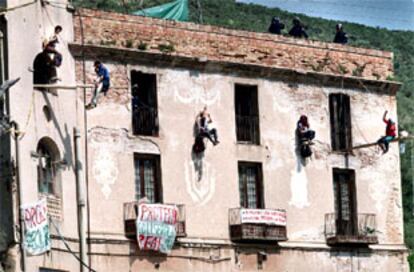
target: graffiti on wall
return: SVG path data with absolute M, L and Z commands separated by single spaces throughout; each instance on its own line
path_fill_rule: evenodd
M 184 166 L 185 166 L 185 174 L 186 188 L 188 193 L 192 199 L 197 205 L 202 206 L 208 203 L 211 199 L 215 192 L 216 180 L 216 171 L 209 162 L 200 158 L 193 161 L 187 161 Z
M 23 205 L 21 207 L 21 211 L 24 217 L 25 228 L 24 247 L 27 253 L 31 255 L 39 255 L 44 253 L 50 250 L 51 244 L 47 212 L 47 202 L 45 198 L 35 203 Z
M 176 231 L 175 224 L 177 223 L 178 215 L 178 208 L 172 205 L 150 204 L 140 204 L 138 210 L 138 216 L 136 222 L 138 244 L 141 250 L 148 250 L 159 251 L 163 253 L 169 253 L 171 250 L 174 244 L 176 236 Z

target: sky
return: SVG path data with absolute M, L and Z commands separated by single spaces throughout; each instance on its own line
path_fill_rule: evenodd
M 414 31 L 414 0 L 390 0 L 386 1 L 382 0 L 237 0 L 237 2 L 252 3 L 273 7 L 277 7 L 291 12 L 302 13 L 314 17 L 319 17 L 336 20 L 343 21 L 353 22 L 375 27 L 377 26 L 393 30 L 409 30 Z

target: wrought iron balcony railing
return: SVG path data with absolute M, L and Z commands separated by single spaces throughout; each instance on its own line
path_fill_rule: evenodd
M 287 240 L 286 221 L 286 211 L 273 209 L 255 209 L 233 208 L 229 210 L 229 225 L 231 240 L 238 242 L 274 242 Z
M 245 116 L 237 115 L 236 118 L 237 141 L 242 142 L 246 142 L 254 144 L 259 144 L 260 140 L 259 127 L 259 117 L 255 116 Z
M 157 136 L 159 127 L 158 117 L 158 113 L 157 108 L 149 107 L 142 107 L 144 106 L 133 109 L 132 123 L 133 131 L 134 135 Z
M 378 243 L 377 231 L 376 226 L 376 214 L 358 214 L 353 220 L 351 215 L 349 216 L 349 220 L 339 219 L 335 213 L 325 214 L 325 236 L 328 244 L 365 244 L 365 245 Z

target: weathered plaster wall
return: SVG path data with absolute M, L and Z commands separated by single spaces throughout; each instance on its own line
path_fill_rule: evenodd
M 62 201 L 62 208 L 63 220 L 58 224 L 63 235 L 70 238 L 77 238 L 76 192 L 74 170 L 74 157 L 73 128 L 77 125 L 76 104 L 76 92 L 72 90 L 57 90 L 57 95 L 34 90 L 32 80 L 33 74 L 29 68 L 33 68 L 33 62 L 36 55 L 41 52 L 43 39 L 51 37 L 56 25 L 61 25 L 63 29 L 57 49 L 63 54 L 63 64 L 58 70 L 59 84 L 66 85 L 75 85 L 74 61 L 67 47 L 67 43 L 73 40 L 73 32 L 72 15 L 64 9 L 52 7 L 48 5 L 42 7 L 39 0 L 35 3 L 9 12 L 6 15 L 8 26 L 8 53 L 9 61 L 8 65 L 10 78 L 22 77 L 20 81 L 10 90 L 10 111 L 11 119 L 18 122 L 23 133 L 20 140 L 21 160 L 20 164 L 23 195 L 22 203 L 27 204 L 38 200 L 37 168 L 38 160 L 31 156 L 31 152 L 36 151 L 38 141 L 43 137 L 49 137 L 56 143 L 59 148 L 61 158 L 66 160 L 69 164 L 61 171 Z M 26 271 L 38 271 L 39 266 L 64 269 L 70 271 L 78 271 L 79 265 L 71 255 L 67 253 L 61 241 L 53 239 L 52 246 L 61 250 L 37 257 L 28 257 Z M 51 111 L 52 121 L 47 121 L 42 110 L 44 106 L 48 106 Z M 28 2 L 10 0 L 7 5 L 15 6 Z M 17 264 L 20 257 L 15 253 Z M 52 235 L 57 232 L 51 227 Z M 76 243 L 71 246 L 77 251 Z
M 125 86 L 128 82 L 128 69 L 156 74 L 160 130 L 159 137 L 134 137 L 131 132 L 130 90 L 124 89 L 111 90 L 106 97 L 102 97 L 98 107 L 88 112 L 88 127 L 90 191 L 95 193 L 90 195 L 91 227 L 96 237 L 123 239 L 123 203 L 135 200 L 133 153 L 161 154 L 163 198 L 165 203 L 186 204 L 187 238 L 181 241 L 229 244 L 228 209 L 239 206 L 237 161 L 255 161 L 263 163 L 266 208 L 279 208 L 288 210 L 288 242 L 280 243 L 282 252 L 296 243 L 316 248 L 325 245 L 324 228 L 324 214 L 334 212 L 332 167 L 356 169 L 358 213 L 376 213 L 380 248 L 390 244 L 401 250 L 403 243 L 402 216 L 398 145 L 392 144 L 389 154 L 383 156 L 376 147 L 359 151 L 345 160 L 344 156 L 330 151 L 330 130 L 328 97 L 330 93 L 345 93 L 351 96 L 352 133 L 354 145 L 376 141 L 384 132 L 384 125 L 381 120 L 384 110 L 389 109 L 391 118 L 396 119 L 396 96 L 364 90 L 335 88 L 303 83 L 283 82 L 278 80 L 240 77 L 236 75 L 206 73 L 201 71 L 140 65 L 132 63 L 125 65 L 104 59 L 105 64 L 111 72 L 113 86 Z M 259 146 L 237 144 L 235 130 L 234 83 L 258 85 L 261 142 Z M 392 258 L 381 259 L 381 254 L 374 258 L 358 257 L 353 262 L 364 263 L 359 270 L 352 270 L 332 253 L 282 253 L 268 262 L 269 267 L 305 271 L 312 262 L 327 262 L 326 271 L 368 271 L 379 261 L 390 267 L 388 271 L 404 271 L 405 262 L 397 262 Z M 209 143 L 204 156 L 201 160 L 192 156 L 193 128 L 195 117 L 206 104 L 217 126 L 221 143 L 214 147 Z M 301 114 L 307 114 L 317 135 L 313 158 L 305 166 L 300 163 L 295 151 L 295 129 L 297 120 Z M 86 61 L 87 79 L 93 79 L 92 61 Z M 246 261 L 252 266 L 244 266 L 243 271 L 254 271 L 257 261 Z M 165 262 L 167 272 L 169 265 L 180 267 L 180 261 Z M 304 255 L 303 267 L 297 266 L 300 254 Z M 145 258 L 138 258 L 140 267 L 145 267 Z M 220 271 L 220 265 L 212 265 L 211 271 Z M 200 251 L 188 249 L 185 254 L 193 254 Z M 96 257 L 92 263 L 99 265 L 101 258 Z M 196 169 L 201 164 L 203 168 L 202 176 Z M 82 65 L 79 61 L 77 67 L 78 74 Z M 396 258 L 403 258 L 400 252 Z
M 79 44 L 83 42 L 87 45 L 107 46 L 152 53 L 166 52 L 174 56 L 188 57 L 205 61 L 222 61 L 232 63 L 252 64 L 269 67 L 280 67 L 293 69 L 361 77 L 373 79 L 386 79 L 393 74 L 392 53 L 375 50 L 357 48 L 314 41 L 310 41 L 268 34 L 226 29 L 218 27 L 162 20 L 95 10 L 84 9 L 80 11 L 81 16 L 74 16 L 75 36 L 75 43 Z

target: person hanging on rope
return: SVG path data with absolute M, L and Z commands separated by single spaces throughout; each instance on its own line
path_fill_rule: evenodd
M 310 126 L 308 121 L 308 117 L 305 115 L 301 115 L 299 120 L 297 123 L 297 127 L 296 131 L 299 139 L 300 153 L 302 157 L 307 158 L 305 157 L 309 157 L 312 155 L 312 151 L 310 147 L 312 143 L 311 141 L 315 138 L 315 131 L 310 129 Z
M 109 70 L 98 60 L 97 59 L 94 63 L 95 72 L 97 76 L 95 80 L 95 86 L 94 93 L 92 97 L 91 101 L 86 107 L 87 109 L 91 109 L 96 107 L 97 105 L 99 96 L 102 91 L 106 97 L 106 95 L 108 90 L 109 90 L 110 84 L 110 77 Z
M 213 144 L 213 145 L 217 145 L 219 142 L 218 140 L 217 129 L 214 127 L 212 118 L 211 117 L 207 110 L 207 107 L 204 107 L 203 111 L 201 112 L 199 117 L 198 120 L 199 135 L 200 135 L 209 139 Z
M 213 145 L 217 145 L 219 142 L 217 133 L 217 129 L 214 127 L 212 119 L 210 115 L 207 110 L 207 107 L 203 107 L 205 108 L 197 115 L 196 122 L 197 131 L 196 134 L 195 142 L 193 146 L 193 151 L 196 153 L 200 153 L 204 151 L 206 147 L 205 148 L 204 138 L 208 138 L 213 144 Z
M 388 111 L 385 111 L 383 116 L 383 120 L 385 124 L 386 122 L 386 135 L 380 138 L 377 142 L 379 146 L 383 151 L 383 154 L 387 153 L 389 149 L 389 143 L 396 138 L 396 125 L 394 121 L 390 118 L 388 119 L 386 118 L 387 116 Z

